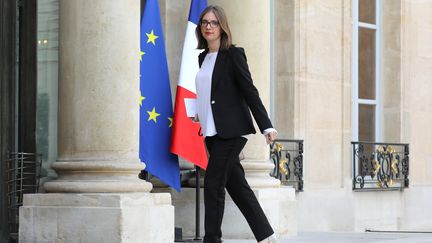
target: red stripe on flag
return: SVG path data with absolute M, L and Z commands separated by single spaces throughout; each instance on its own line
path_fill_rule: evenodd
M 195 123 L 191 121 L 191 119 L 187 117 L 184 99 L 187 98 L 196 98 L 196 94 L 180 86 L 177 86 L 176 101 L 175 100 L 174 117 L 172 130 L 171 145 L 171 152 L 183 158 L 204 169 L 206 169 L 208 161 L 206 151 L 204 144 L 204 137 L 198 135 L 200 127 L 199 123 Z

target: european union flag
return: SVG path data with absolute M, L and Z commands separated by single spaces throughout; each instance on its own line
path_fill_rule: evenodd
M 159 8 L 157 0 L 147 0 L 141 20 L 140 43 L 140 90 L 141 94 L 140 101 L 140 137 L 139 154 L 140 160 L 146 164 L 145 170 L 154 175 L 178 191 L 180 191 L 180 178 L 178 157 L 170 152 L 170 143 L 173 111 L 167 62 Z

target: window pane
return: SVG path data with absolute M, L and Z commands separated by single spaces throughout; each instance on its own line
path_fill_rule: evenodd
M 360 104 L 359 107 L 359 141 L 375 141 L 375 105 L 370 105 Z
M 359 75 L 358 79 L 359 85 L 359 92 L 358 96 L 362 99 L 375 99 L 375 44 L 375 30 L 363 28 L 359 27 L 359 46 L 358 55 Z
M 37 0 L 37 23 L 38 31 L 37 35 L 38 39 L 37 46 L 37 81 L 38 85 L 37 90 L 37 102 L 36 141 L 37 153 L 42 154 L 42 164 L 41 177 L 51 177 L 55 176 L 55 172 L 49 166 L 57 160 L 57 120 L 58 98 L 58 53 L 59 45 L 58 41 L 59 33 L 59 0 Z
M 375 4 L 376 0 L 359 0 L 359 21 L 371 24 L 376 24 L 375 17 Z

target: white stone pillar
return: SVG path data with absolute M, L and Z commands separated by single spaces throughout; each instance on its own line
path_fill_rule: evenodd
M 244 2 L 240 1 L 221 0 L 208 3 L 220 5 L 226 12 L 233 39 L 234 44 L 245 49 L 248 63 L 254 83 L 258 90 L 261 98 L 268 112 L 270 111 L 270 67 L 271 55 L 270 51 L 271 31 L 270 20 L 271 22 L 270 9 L 271 3 L 268 1 L 263 1 L 255 0 L 248 3 L 248 7 L 244 8 Z M 247 175 L 248 180 L 252 187 L 279 187 L 279 181 L 269 176 L 268 173 L 273 167 L 269 160 L 269 149 L 265 142 L 265 140 L 257 127 L 257 134 L 248 136 L 248 142 L 244 150 L 246 158 L 242 163 Z M 239 15 L 238 9 L 242 9 Z M 260 175 L 259 171 L 265 173 Z
M 115 0 L 60 0 L 60 27 L 59 50 L 60 54 L 58 148 L 59 159 L 52 166 L 58 175 L 58 179 L 45 183 L 44 187 L 48 194 L 25 195 L 24 205 L 20 210 L 20 242 L 174 242 L 174 211 L 169 194 L 149 194 L 152 184 L 138 179 L 137 175 L 144 166 L 138 159 L 139 109 L 139 44 L 140 22 L 140 1 L 132 0 L 119 1 Z
M 58 148 L 59 159 L 53 166 L 59 176 L 57 180 L 45 183 L 45 189 L 49 192 L 126 192 L 135 191 L 148 192 L 151 188 L 151 184 L 136 179 L 138 171 L 143 168 L 138 159 L 137 152 L 138 146 L 139 112 L 138 108 L 139 86 L 139 25 L 140 3 L 121 3 L 114 1 L 74 1 L 60 1 L 60 54 Z
M 255 85 L 259 91 L 260 96 L 268 112 L 270 112 L 271 61 L 272 57 L 271 51 L 273 28 L 271 24 L 272 16 L 271 14 L 273 1 L 262 1 L 258 0 L 248 1 L 248 7 L 244 8 L 244 2 L 240 1 L 221 0 L 213 3 L 223 7 L 226 12 L 233 37 L 233 43 L 245 49 L 249 67 Z M 242 162 L 248 182 L 254 191 L 270 222 L 276 233 L 281 238 L 297 234 L 296 202 L 294 188 L 280 186 L 280 181 L 268 175 L 274 166 L 269 157 L 269 148 L 266 144 L 263 136 L 257 127 L 257 134 L 248 136 L 248 142 L 245 147 L 244 152 L 246 159 Z M 229 198 L 223 226 L 224 235 L 239 238 L 245 237 L 254 238 L 245 220 L 241 215 L 235 204 Z M 241 14 L 238 13 L 241 8 Z

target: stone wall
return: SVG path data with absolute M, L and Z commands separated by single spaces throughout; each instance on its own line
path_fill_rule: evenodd
M 273 121 L 282 138 L 304 139 L 304 169 L 305 191 L 297 194 L 299 223 L 299 231 L 362 231 L 366 228 L 379 229 L 417 229 L 430 227 L 432 215 L 425 215 L 432 188 L 432 154 L 430 150 L 432 138 L 428 125 L 432 123 L 431 106 L 432 49 L 430 43 L 432 39 L 432 2 L 417 0 L 384 0 L 382 6 L 382 80 L 383 142 L 405 142 L 410 144 L 410 188 L 402 192 L 375 192 L 363 193 L 353 192 L 351 188 L 352 172 L 352 154 L 351 150 L 352 130 L 352 108 L 351 104 L 352 90 L 351 74 L 352 56 L 352 1 L 344 0 L 319 1 L 315 0 L 276 0 L 267 5 L 259 1 L 248 1 L 247 8 L 244 1 L 209 1 L 209 4 L 219 4 L 226 10 L 235 43 L 245 48 L 252 75 L 265 104 L 272 112 Z M 190 0 L 184 2 L 160 0 L 165 9 L 166 37 L 168 59 L 173 92 L 176 86 Z M 260 136 L 252 136 L 245 153 L 253 160 L 266 159 L 267 151 Z

